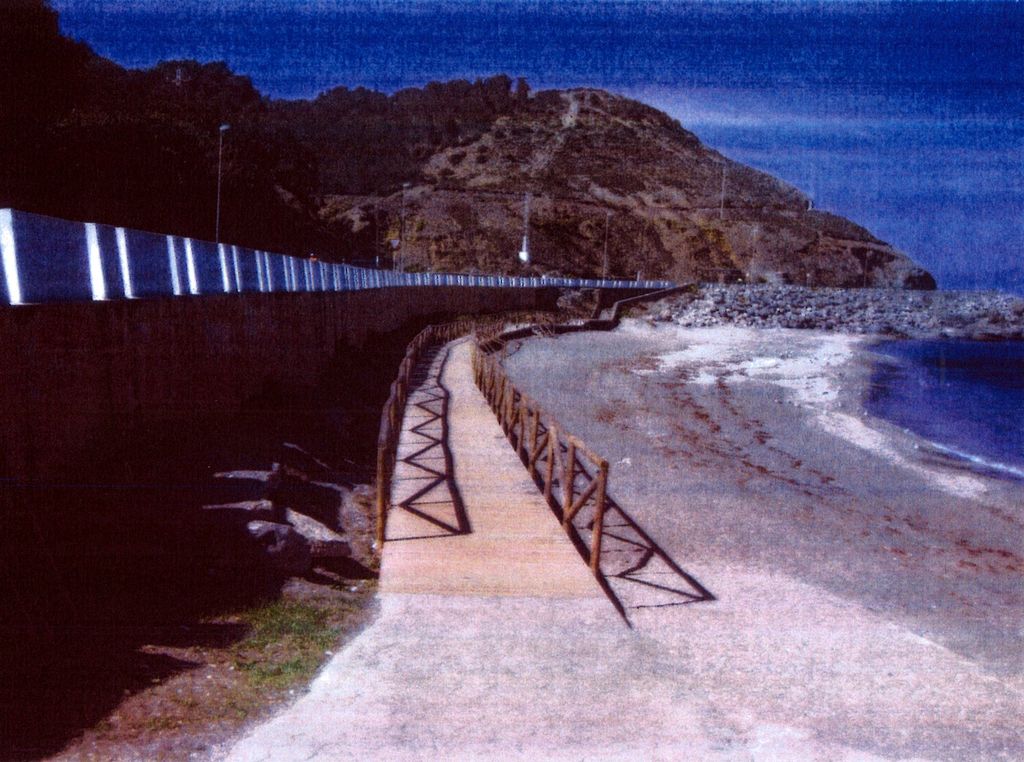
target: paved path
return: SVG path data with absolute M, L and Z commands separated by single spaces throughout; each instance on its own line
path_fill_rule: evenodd
M 392 503 L 396 506 L 389 517 L 380 581 L 381 592 L 459 595 L 537 596 L 607 601 L 592 575 L 562 530 L 474 384 L 469 364 L 469 343 L 442 348 L 419 378 L 420 385 L 409 397 L 400 440 Z
M 396 475 L 380 579 L 381 612 L 374 624 L 329 663 L 304 697 L 275 719 L 257 728 L 230 752 L 230 760 L 372 759 L 577 758 L 582 748 L 592 757 L 617 757 L 637 747 L 637 726 L 651 726 L 651 702 L 659 695 L 646 670 L 636 668 L 635 640 L 546 506 L 472 380 L 467 342 L 446 347 L 432 360 L 439 384 L 426 375 L 409 402 L 398 454 L 403 463 Z M 686 727 L 700 727 L 686 711 L 666 703 L 662 712 L 662 731 L 650 737 L 663 751 L 704 749 L 705 739 L 690 739 Z

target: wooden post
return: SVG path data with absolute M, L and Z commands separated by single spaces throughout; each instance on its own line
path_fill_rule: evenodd
M 606 494 L 608 475 L 608 463 L 602 460 L 599 464 L 598 485 L 595 497 L 595 512 L 593 522 L 590 565 L 593 573 L 599 576 L 601 572 L 601 548 L 606 500 Z
M 378 553 L 382 553 L 385 539 L 385 527 L 390 496 L 385 494 L 390 488 L 391 479 L 387 475 L 385 462 L 386 458 L 385 449 L 387 442 L 378 444 L 377 461 L 377 514 L 376 543 Z
M 544 494 L 546 501 L 550 504 L 552 497 L 554 470 L 555 460 L 554 449 L 557 445 L 558 439 L 558 434 L 557 429 L 553 422 L 549 421 L 548 428 L 548 455 L 544 485 Z
M 515 388 L 510 379 L 508 379 L 508 386 L 509 390 L 506 401 L 506 419 L 508 427 L 507 431 L 510 441 L 514 440 L 515 434 L 516 414 L 515 399 L 516 393 Z
M 507 386 L 505 377 L 500 375 L 496 365 L 495 374 L 497 380 L 498 390 L 496 397 L 494 408 L 500 424 L 505 432 L 504 410 L 505 400 L 505 396 L 507 392 Z
M 516 454 L 521 457 L 526 448 L 526 416 L 527 408 L 525 399 L 521 394 L 520 396 L 517 411 L 517 418 L 518 430 L 516 446 Z
M 529 449 L 528 452 L 528 472 L 534 476 L 536 469 L 536 459 L 538 439 L 539 417 L 539 408 L 535 407 L 533 411 Z
M 516 441 L 517 437 L 516 429 L 519 422 L 519 416 L 521 410 L 517 403 L 517 394 L 514 385 L 509 381 L 511 392 L 509 396 L 509 435 L 510 441 L 514 441 L 514 443 L 517 454 L 520 442 Z
M 510 438 L 514 437 L 515 417 L 516 410 L 515 403 L 516 390 L 510 379 L 505 375 L 508 391 L 506 402 L 506 418 L 507 426 L 506 431 Z
M 503 432 L 507 434 L 507 411 L 508 405 L 509 383 L 507 377 L 501 374 L 500 367 L 495 370 L 499 374 L 501 391 L 498 406 L 498 413 L 499 421 L 502 426 Z
M 564 517 L 568 516 L 568 512 L 571 508 L 573 502 L 575 475 L 575 445 L 570 436 L 567 443 L 566 461 L 564 465 L 563 474 L 563 502 L 562 506 L 563 520 L 567 527 L 568 524 Z

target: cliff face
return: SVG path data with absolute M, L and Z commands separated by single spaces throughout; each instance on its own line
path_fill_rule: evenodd
M 0 66 L 16 75 L 0 80 L 0 206 L 210 239 L 214 236 L 220 124 L 232 125 L 224 136 L 221 230 L 223 239 L 257 248 L 336 259 L 392 259 L 393 241 L 404 240 L 404 261 L 411 268 L 596 276 L 604 272 L 606 219 L 608 274 L 614 277 L 667 277 L 679 280 L 745 280 L 845 286 L 935 287 L 933 279 L 905 256 L 846 219 L 809 209 L 809 199 L 783 182 L 720 156 L 665 114 L 637 102 L 597 90 L 530 92 L 525 82 L 502 75 L 483 80 L 436 83 L 391 94 L 338 88 L 309 101 L 273 101 L 221 63 L 165 62 L 149 70 L 128 71 L 59 34 L 56 14 L 44 0 L 20 0 L 0 7 Z M 523 195 L 531 192 L 530 265 L 522 266 L 516 257 L 523 235 Z
M 405 193 L 405 257 L 412 266 L 506 271 L 565 272 L 599 275 L 604 268 L 605 229 L 608 212 L 608 272 L 613 276 L 643 275 L 684 280 L 739 280 L 841 286 L 934 288 L 934 279 L 904 255 L 847 219 L 811 209 L 808 197 L 782 181 L 720 156 L 665 114 L 637 102 L 598 89 L 538 92 L 478 131 L 432 152 L 421 164 L 417 179 Z M 398 238 L 395 220 L 401 216 L 402 194 L 397 192 L 382 197 L 327 197 L 324 216 L 345 225 L 355 234 L 373 234 L 378 214 L 393 221 L 380 229 L 383 237 Z M 523 232 L 523 196 L 531 193 L 530 237 L 532 265 L 524 268 L 515 260 Z

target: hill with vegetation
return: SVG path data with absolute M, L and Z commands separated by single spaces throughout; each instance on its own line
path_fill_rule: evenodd
M 847 219 L 812 209 L 809 199 L 793 187 L 714 152 L 667 115 L 635 101 L 595 89 L 531 92 L 526 82 L 501 75 L 482 80 L 435 83 L 387 94 L 364 89 L 335 88 L 311 100 L 273 100 L 260 94 L 248 78 L 234 74 L 225 64 L 170 60 L 147 70 L 127 70 L 60 34 L 56 13 L 42 0 L 19 0 L 0 9 L 0 61 L 9 75 L 0 84 L 0 204 L 54 215 L 213 239 L 220 125 L 231 125 L 224 135 L 221 239 L 255 247 L 328 259 L 391 262 L 401 239 L 403 260 L 408 269 L 627 277 L 785 282 L 851 286 L 934 287 L 934 279 L 905 256 Z M 519 263 L 525 194 L 531 194 L 530 264 Z

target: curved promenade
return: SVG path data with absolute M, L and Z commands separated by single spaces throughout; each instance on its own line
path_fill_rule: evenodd
M 496 419 L 474 384 L 469 365 L 470 344 L 465 341 L 442 347 L 432 359 L 408 401 L 398 452 L 398 460 L 379 586 L 383 594 L 402 593 L 480 596 L 517 596 L 608 601 L 510 447 Z

